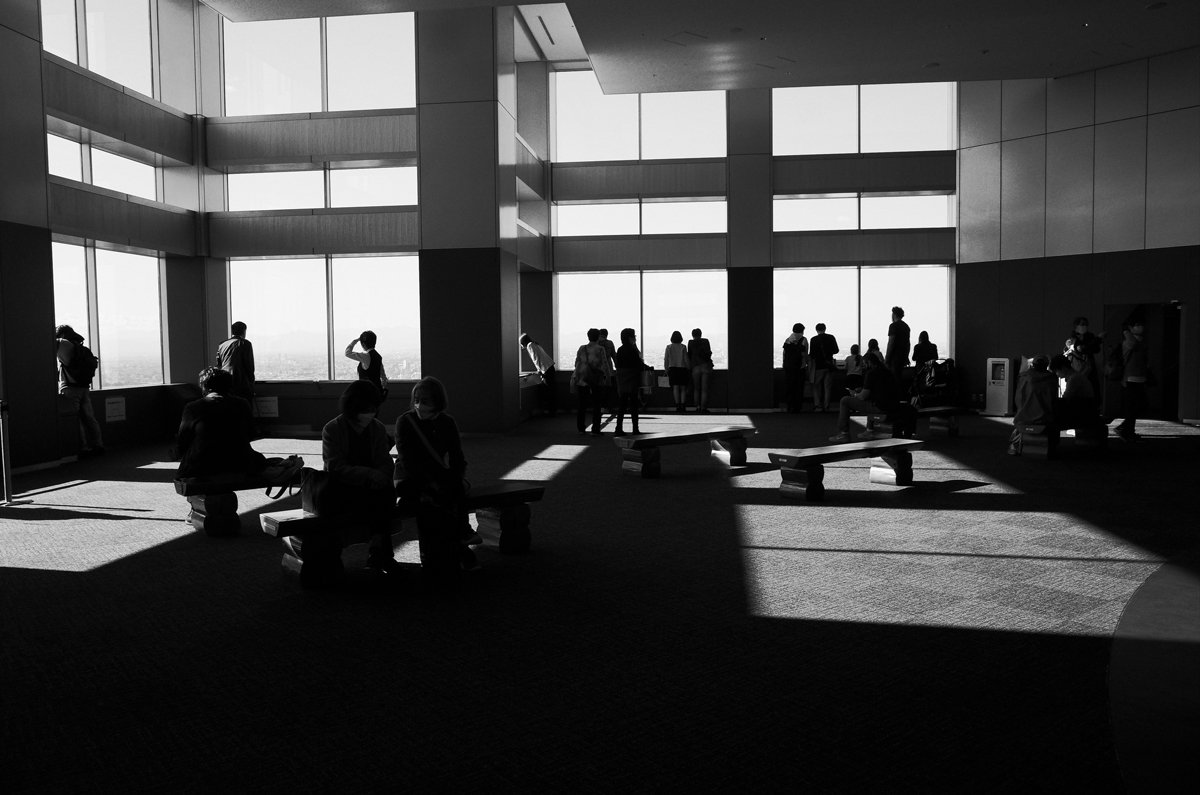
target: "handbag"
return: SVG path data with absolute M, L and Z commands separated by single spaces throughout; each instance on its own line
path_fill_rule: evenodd
M 425 435 L 419 426 L 412 417 L 411 412 L 406 412 L 401 418 L 401 420 L 407 419 L 431 457 L 440 465 L 443 470 L 450 470 L 442 457 L 436 450 Z M 395 479 L 398 481 L 405 479 L 407 476 L 398 460 L 396 466 L 396 475 Z M 463 488 L 464 494 L 470 490 L 470 483 L 464 477 L 463 482 Z
M 334 482 L 330 474 L 325 471 L 305 467 L 300 470 L 301 484 L 301 504 L 304 511 L 317 516 L 328 515 L 334 512 L 333 498 Z

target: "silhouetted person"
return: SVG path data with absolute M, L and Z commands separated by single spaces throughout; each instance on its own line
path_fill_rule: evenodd
M 1049 371 L 1049 358 L 1043 355 L 1037 355 L 1032 361 L 1029 368 L 1019 376 L 1015 393 L 1015 404 L 1014 425 L 1046 425 L 1049 438 L 1054 438 L 1051 427 L 1055 423 L 1054 406 L 1058 392 L 1057 377 Z M 1019 455 L 1022 451 L 1021 431 L 1014 427 L 1008 449 L 1008 455 Z
M 808 340 L 803 334 L 805 327 L 802 323 L 794 323 L 792 333 L 783 344 L 783 368 L 785 376 L 785 399 L 788 413 L 800 413 L 802 404 L 808 356 Z
M 809 343 L 809 355 L 813 386 L 814 411 L 823 412 L 828 408 L 833 396 L 833 379 L 836 368 L 835 357 L 840 351 L 835 336 L 826 333 L 825 323 L 818 323 L 815 327 L 817 333 Z
M 479 563 L 468 545 L 482 543 L 482 538 L 472 529 L 468 518 L 465 476 L 467 465 L 457 424 L 448 412 L 448 395 L 440 379 L 426 376 L 414 387 L 411 397 L 411 409 L 398 418 L 395 429 L 399 459 L 397 490 L 402 499 L 416 506 L 421 561 L 427 571 L 449 574 L 459 569 L 470 570 L 479 568 Z
M 707 339 L 702 336 L 702 330 L 698 328 L 692 330 L 692 339 L 687 342 L 687 354 L 691 370 L 693 389 L 693 397 L 698 413 L 708 414 L 709 383 L 711 374 L 714 368 L 711 345 Z
M 911 342 L 909 325 L 903 321 L 906 312 L 900 307 L 895 305 L 892 309 L 892 322 L 889 327 L 887 347 L 884 360 L 885 364 L 896 377 L 898 383 L 901 382 L 904 368 L 908 365 L 908 358 Z
M 829 439 L 833 442 L 850 442 L 849 423 L 851 415 L 877 412 L 892 415 L 900 411 L 900 385 L 892 372 L 884 366 L 875 354 L 869 353 L 862 358 L 865 374 L 863 386 L 852 395 L 845 396 L 840 400 L 837 433 Z M 897 416 L 893 422 L 893 435 L 903 435 L 904 417 Z
M 592 409 L 592 435 L 599 436 L 601 420 L 601 401 L 611 373 L 609 369 L 609 358 L 606 350 L 599 342 L 599 329 L 592 328 L 587 331 L 588 343 L 578 348 L 572 379 L 578 398 L 577 429 L 580 434 L 586 433 L 586 414 L 589 404 Z
M 388 381 L 381 355 L 376 350 L 377 336 L 372 330 L 367 330 L 348 344 L 344 352 L 346 357 L 357 362 L 357 375 L 360 380 L 368 381 L 374 385 L 379 392 L 381 401 L 386 399 L 388 392 Z M 362 351 L 354 351 L 356 344 L 361 344 Z
M 608 331 L 605 327 L 598 330 L 600 335 L 599 342 L 605 349 L 608 360 L 608 372 L 612 375 L 615 371 L 616 363 L 615 359 L 616 353 L 616 346 L 608 337 Z M 614 404 L 611 399 L 611 393 L 612 381 L 604 386 L 602 397 L 602 405 L 607 409 L 611 410 Z
M 539 374 L 542 383 L 539 390 L 548 415 L 552 417 L 556 415 L 557 408 L 556 368 L 553 360 L 540 344 L 533 340 L 528 334 L 522 333 L 519 339 L 519 344 L 524 348 Z
M 1055 355 L 1050 362 L 1050 371 L 1066 382 L 1061 397 L 1056 399 L 1053 410 L 1056 426 L 1062 429 L 1086 427 L 1098 423 L 1098 405 L 1095 392 L 1086 376 L 1073 368 L 1069 358 L 1063 355 Z
M 198 382 L 204 397 L 185 405 L 176 440 L 176 452 L 180 461 L 176 478 L 202 477 L 225 473 L 259 474 L 267 467 L 267 457 L 251 448 L 254 436 L 253 421 L 250 405 L 245 399 L 232 394 L 233 378 L 229 372 L 211 366 L 200 373 Z
M 850 355 L 846 357 L 845 364 L 846 371 L 844 385 L 847 391 L 852 392 L 862 386 L 863 378 L 863 357 L 860 353 L 860 346 L 857 344 L 852 344 L 850 351 Z
M 105 454 L 100 427 L 95 417 L 90 398 L 90 389 L 99 361 L 83 344 L 84 338 L 68 325 L 59 325 L 56 329 L 55 349 L 57 361 L 59 395 L 71 405 L 79 420 L 81 441 L 80 458 Z
M 1118 435 L 1125 441 L 1137 441 L 1142 438 L 1135 432 L 1136 420 L 1145 414 L 1148 404 L 1146 390 L 1150 372 L 1148 347 L 1145 337 L 1144 321 L 1139 318 L 1130 321 L 1124 331 L 1124 340 L 1122 344 L 1122 353 L 1124 364 L 1121 399 L 1121 415 L 1124 419 L 1118 426 Z
M 919 369 L 928 361 L 933 361 L 938 359 L 938 350 L 936 344 L 930 342 L 928 332 L 922 330 L 919 335 L 919 342 L 913 347 L 912 357 L 914 365 Z
M 231 337 L 220 344 L 216 356 L 216 365 L 232 375 L 232 383 L 230 393 L 247 401 L 253 405 L 255 381 L 255 363 L 252 343 L 245 338 L 247 325 L 239 320 L 231 325 Z
M 686 392 L 690 377 L 690 368 L 687 348 L 683 344 L 682 334 L 677 330 L 672 333 L 670 340 L 664 351 L 664 365 L 675 403 L 677 413 L 686 413 Z
M 618 398 L 615 435 L 624 436 L 623 422 L 625 412 L 628 408 L 631 419 L 633 435 L 639 434 L 638 419 L 638 391 L 641 385 L 641 376 L 646 368 L 641 354 L 636 345 L 636 334 L 632 328 L 626 328 L 621 331 L 621 347 L 617 349 L 616 362 L 616 375 Z
M 1097 396 L 1102 394 L 1098 368 L 1095 361 L 1095 356 L 1102 351 L 1104 333 L 1097 335 L 1090 332 L 1088 318 L 1081 316 L 1074 318 L 1072 335 L 1065 341 L 1063 355 L 1068 358 L 1073 369 L 1082 373 L 1090 382 Z

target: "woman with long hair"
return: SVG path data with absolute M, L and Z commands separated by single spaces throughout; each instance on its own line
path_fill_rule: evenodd
M 686 413 L 686 392 L 689 380 L 690 371 L 688 349 L 684 346 L 681 332 L 676 330 L 672 334 L 664 353 L 664 368 L 667 372 L 669 384 L 671 386 L 677 413 Z

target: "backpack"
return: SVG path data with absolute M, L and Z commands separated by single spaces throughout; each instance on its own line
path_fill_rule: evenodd
M 63 367 L 69 377 L 73 381 L 75 386 L 85 386 L 90 387 L 98 368 L 98 358 L 81 342 L 75 342 L 70 364 Z
M 1118 382 L 1123 379 L 1125 363 L 1123 345 L 1118 343 L 1111 348 L 1105 358 L 1104 369 L 1105 376 L 1109 381 Z

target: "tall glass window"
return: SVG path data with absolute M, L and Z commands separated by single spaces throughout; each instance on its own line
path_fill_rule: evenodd
M 949 270 L 943 266 L 930 267 L 866 267 L 862 268 L 861 289 L 862 332 L 865 337 L 873 337 L 879 340 L 881 349 L 886 351 L 887 331 L 891 321 L 891 308 L 898 305 L 905 310 L 904 321 L 911 327 L 911 343 L 915 344 L 921 331 L 928 331 L 931 342 L 936 343 L 942 356 L 949 356 L 949 294 L 948 290 Z
M 646 159 L 725 157 L 727 152 L 726 139 L 726 99 L 724 91 L 702 91 L 696 92 L 641 94 L 641 158 Z
M 151 166 L 92 147 L 91 152 L 92 185 L 151 200 L 157 200 L 156 169 Z
M 858 229 L 858 198 L 856 194 L 849 195 L 776 198 L 773 202 L 773 230 L 777 232 L 792 231 L 842 230 Z
M 589 328 L 608 328 L 610 340 L 619 345 L 621 328 L 633 328 L 638 336 L 638 345 L 646 356 L 645 344 L 641 338 L 640 274 L 636 272 L 614 272 L 610 273 L 564 273 L 555 275 L 555 329 L 556 369 L 567 372 L 573 371 L 578 348 L 588 342 L 586 333 Z
M 325 204 L 324 171 L 309 171 L 270 172 L 235 174 L 228 175 L 228 206 L 231 211 L 272 210 L 323 208 Z
M 561 162 L 615 160 L 637 160 L 639 155 L 638 95 L 604 95 L 594 73 L 590 71 L 556 73 L 556 160 Z
M 416 256 L 389 257 L 334 257 L 332 263 L 335 379 L 355 380 L 357 363 L 344 356 L 345 346 L 365 330 L 374 331 L 378 338 L 377 346 L 389 380 L 420 380 L 421 373 L 419 260 Z
M 328 378 L 328 352 L 326 294 L 326 266 L 324 258 L 299 258 L 282 260 L 235 260 L 230 262 L 230 304 L 233 320 L 245 322 L 255 349 L 256 378 L 260 380 L 324 380 Z
M 158 258 L 97 248 L 96 263 L 97 310 L 101 385 L 105 388 L 163 384 L 163 371 Z
M 42 42 L 44 50 L 74 63 L 78 63 L 78 53 L 75 0 L 41 0 Z
M 559 237 L 613 235 L 638 235 L 640 230 L 639 207 L 637 201 L 630 203 L 588 204 L 564 204 L 554 206 L 554 235 Z
M 417 186 L 417 169 L 413 167 L 393 167 L 395 168 L 335 169 L 330 171 L 330 207 L 336 207 L 414 205 L 418 203 Z
M 861 152 L 947 150 L 956 148 L 956 83 L 945 82 L 907 84 L 865 85 L 861 87 Z
M 86 0 L 87 53 L 88 69 L 148 96 L 152 96 L 151 43 L 149 0 Z
M 86 269 L 86 252 L 83 246 L 53 242 L 52 247 L 52 261 L 55 314 L 55 325 L 69 325 L 84 337 L 90 337 Z
M 320 19 L 311 18 L 235 23 L 224 20 L 225 113 L 230 116 L 322 111 Z
M 663 354 L 673 332 L 679 330 L 685 342 L 691 338 L 693 328 L 700 328 L 703 336 L 709 340 L 712 348 L 714 366 L 721 369 L 728 368 L 727 270 L 710 271 L 642 272 L 642 312 L 645 325 L 645 337 L 642 342 L 644 356 L 650 365 L 660 369 L 663 365 Z
M 415 71 L 414 16 L 411 12 L 355 16 L 331 17 L 326 20 L 328 104 L 329 111 L 381 108 L 415 107 Z
M 774 353 L 775 367 L 782 367 L 782 344 L 790 334 L 795 323 L 802 323 L 805 327 L 804 335 L 810 339 L 816 332 L 816 323 L 825 323 L 827 332 L 836 338 L 840 350 L 838 358 L 848 356 L 851 344 L 860 343 L 862 353 L 866 351 L 865 339 L 860 340 L 859 323 L 858 267 L 844 267 L 840 268 L 776 268 L 773 273 L 773 303 Z
M 772 90 L 773 155 L 804 155 L 858 152 L 858 85 L 817 87 L 777 88 Z
M 725 233 L 727 229 L 727 201 L 708 201 L 685 200 L 681 201 L 642 201 L 642 234 L 680 234 Z
M 83 181 L 82 168 L 82 145 L 74 141 L 54 135 L 47 135 L 48 167 L 48 172 L 53 175 L 77 181 Z
M 955 223 L 955 205 L 953 196 L 943 195 L 921 196 L 875 196 L 863 195 L 861 205 L 862 229 L 954 227 Z

